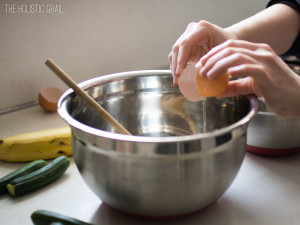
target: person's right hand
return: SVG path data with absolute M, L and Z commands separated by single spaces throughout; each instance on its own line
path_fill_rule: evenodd
M 169 54 L 170 68 L 172 72 L 174 84 L 178 84 L 178 79 L 180 75 L 185 68 L 188 63 L 197 63 L 203 55 L 204 55 L 211 49 L 227 40 L 236 38 L 233 34 L 220 27 L 203 20 L 197 23 L 190 23 L 185 31 L 173 45 L 171 53 Z

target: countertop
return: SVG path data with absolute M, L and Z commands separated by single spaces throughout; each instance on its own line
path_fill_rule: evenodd
M 246 153 L 245 159 L 236 178 L 230 187 L 218 201 L 206 209 L 196 214 L 175 220 L 163 221 L 148 221 L 132 217 L 116 211 L 103 203 L 86 185 L 82 179 L 71 157 L 71 166 L 61 178 L 53 183 L 39 190 L 20 197 L 14 197 L 7 195 L 0 196 L 0 211 L 1 225 L 32 225 L 30 216 L 33 211 L 40 209 L 46 209 L 99 225 L 119 225 L 155 224 L 194 225 L 198 224 L 223 225 L 300 225 L 300 154 L 274 158 L 255 155 L 250 153 Z M 44 129 L 67 126 L 57 113 L 46 113 L 38 106 L 29 108 L 0 116 L 0 138 L 20 133 Z M 0 161 L 0 178 L 23 164 L 19 163 L 11 163 Z

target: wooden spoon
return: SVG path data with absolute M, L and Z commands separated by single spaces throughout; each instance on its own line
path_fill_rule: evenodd
M 64 83 L 74 90 L 75 93 L 80 97 L 92 108 L 97 112 L 99 116 L 100 116 L 112 126 L 116 129 L 117 132 L 122 134 L 131 135 L 129 131 L 128 131 L 117 121 L 102 107 L 90 96 L 75 83 L 67 74 L 50 59 L 48 59 L 45 63 Z

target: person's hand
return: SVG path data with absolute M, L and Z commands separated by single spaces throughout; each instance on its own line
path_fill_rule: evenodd
M 171 53 L 169 54 L 170 68 L 172 72 L 174 84 L 178 84 L 178 78 L 188 63 L 192 62 L 195 63 L 212 48 L 229 39 L 235 39 L 234 35 L 222 28 L 203 20 L 197 23 L 190 23 L 185 31 L 173 45 Z
M 267 105 L 276 113 L 283 116 L 296 116 L 300 117 L 300 76 L 293 72 L 283 60 L 266 44 L 260 44 L 237 40 L 229 40 L 215 47 L 204 56 L 201 59 L 196 65 L 196 66 L 200 71 L 201 76 L 207 77 L 209 79 L 213 79 L 226 71 L 232 78 L 241 78 L 230 81 L 227 90 L 218 97 L 227 97 L 246 94 L 254 94 L 263 97 Z

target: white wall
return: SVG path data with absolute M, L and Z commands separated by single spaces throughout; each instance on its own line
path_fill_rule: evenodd
M 266 1 L 256 0 L 247 1 L 239 0 L 0 0 L 0 109 L 37 99 L 37 94 L 42 87 L 52 85 L 59 87 L 63 90 L 68 89 L 44 64 L 47 58 L 51 58 L 78 82 L 97 76 L 121 71 L 162 68 L 168 66 L 168 61 L 167 57 L 173 43 L 184 30 L 189 22 L 205 19 L 221 26 L 228 26 L 261 10 L 265 7 Z M 30 12 L 29 7 L 36 3 L 39 7 L 45 7 L 49 4 L 55 4 L 60 5 L 63 13 Z M 18 8 L 27 4 L 27 11 L 21 12 Z M 15 14 L 11 11 L 14 6 L 16 7 Z M 9 5 L 11 12 L 7 12 Z

